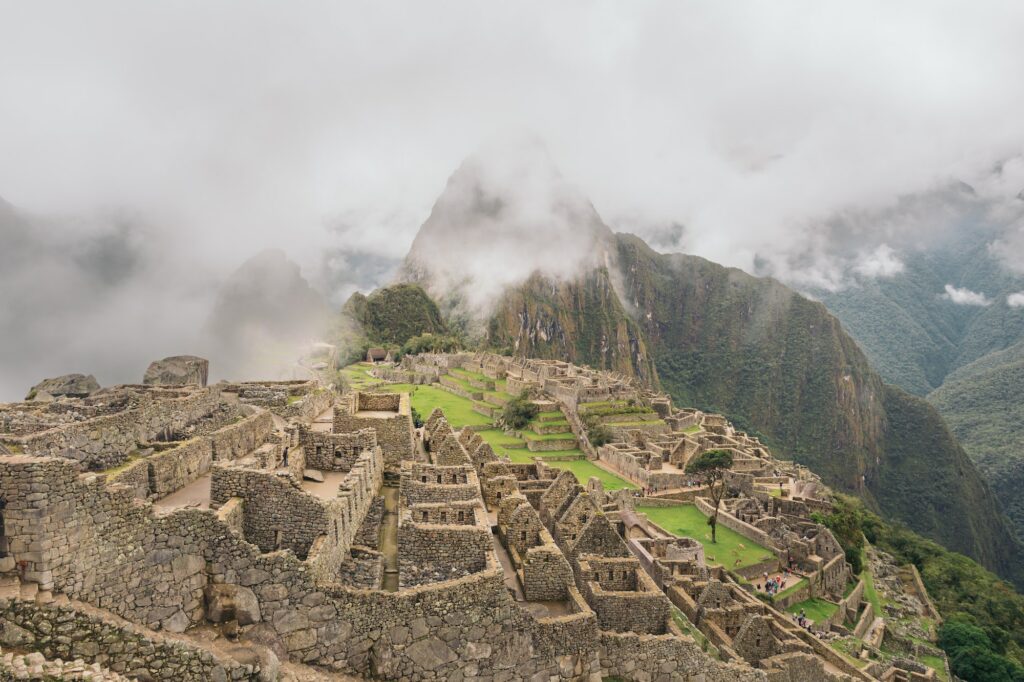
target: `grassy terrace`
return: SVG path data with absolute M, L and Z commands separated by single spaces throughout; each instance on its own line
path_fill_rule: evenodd
M 599 467 L 589 460 L 580 459 L 573 461 L 547 461 L 550 466 L 561 469 L 567 469 L 573 472 L 580 483 L 585 485 L 591 476 L 596 477 L 602 482 L 605 490 L 632 489 L 637 486 Z M 535 454 L 554 455 L 557 453 L 531 453 Z
M 712 544 L 710 527 L 707 523 L 707 518 L 693 505 L 683 505 L 674 507 L 637 506 L 636 510 L 647 515 L 649 519 L 674 535 L 695 538 L 704 546 L 706 560 L 710 564 L 724 565 L 728 568 L 740 568 L 757 564 L 775 557 L 770 550 L 741 536 L 737 533 L 721 525 L 717 529 L 717 543 Z
M 380 385 L 384 381 L 370 376 L 367 372 L 374 366 L 369 363 L 362 362 L 345 367 L 340 372 L 346 380 L 351 388 L 355 390 L 363 390 L 369 387 Z
M 837 604 L 818 598 L 813 598 L 791 605 L 786 611 L 792 614 L 799 614 L 801 610 L 805 611 L 805 616 L 815 623 L 824 622 L 834 615 L 838 608 Z
M 536 456 L 546 459 L 569 457 L 577 457 L 575 461 L 548 462 L 554 467 L 572 470 L 582 485 L 592 476 L 598 476 L 607 490 L 636 487 L 627 481 L 585 460 L 582 452 L 578 449 L 541 452 L 528 452 L 524 439 L 508 435 L 496 428 L 485 428 L 492 426 L 492 419 L 473 410 L 473 401 L 456 395 L 436 385 L 388 384 L 369 376 L 367 371 L 373 367 L 368 363 L 358 363 L 344 368 L 341 372 L 353 389 L 410 393 L 412 405 L 425 420 L 435 407 L 440 407 L 453 428 L 460 429 L 465 426 L 472 426 L 499 456 L 507 456 L 515 463 L 531 463 Z M 470 387 L 466 379 L 466 375 L 478 376 L 473 373 L 459 370 L 463 375 L 454 377 L 457 382 L 472 391 L 487 394 L 498 394 L 508 399 L 513 397 L 503 392 L 505 385 L 504 380 L 495 382 L 498 391 L 483 391 Z M 539 435 L 524 430 L 523 437 L 537 440 L 553 440 L 575 438 L 565 421 L 566 433 Z M 564 421 L 564 416 L 559 410 L 539 414 L 536 420 Z
M 472 402 L 433 385 L 391 384 L 377 386 L 377 390 L 392 392 L 410 392 L 412 406 L 418 411 L 422 418 L 426 419 L 435 407 L 440 407 L 451 425 L 457 429 L 470 425 L 474 426 L 491 424 L 489 418 L 472 410 Z
M 576 438 L 572 432 L 568 431 L 562 433 L 546 434 L 541 435 L 525 429 L 522 433 L 522 437 L 527 440 L 542 441 L 574 439 Z

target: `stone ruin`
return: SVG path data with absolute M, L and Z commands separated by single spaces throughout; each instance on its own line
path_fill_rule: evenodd
M 433 410 L 420 430 L 413 427 L 409 394 L 366 391 L 337 394 L 317 381 L 205 383 L 183 376 L 180 384 L 119 386 L 47 402 L 0 405 L 0 645 L 20 653 L 0 659 L 0 670 L 48 670 L 57 675 L 88 669 L 94 679 L 243 680 L 308 679 L 526 679 L 807 680 L 874 679 L 829 658 L 816 640 L 759 600 L 724 567 L 709 567 L 701 543 L 664 534 L 634 509 L 630 491 L 606 491 L 597 478 L 582 486 L 573 474 L 536 458 L 527 463 L 502 458 L 473 428 L 455 429 L 441 410 Z M 843 591 L 845 563 L 833 536 L 806 516 L 827 503 L 827 493 L 808 472 L 779 466 L 759 443 L 713 415 L 673 408 L 670 401 L 615 375 L 551 361 L 515 360 L 487 354 L 407 356 L 393 370 L 433 383 L 457 366 L 540 393 L 566 413 L 586 449 L 579 407 L 591 402 L 630 403 L 633 428 L 618 428 L 613 447 L 591 453 L 604 467 L 636 460 L 636 482 L 667 472 L 683 477 L 657 482 L 663 504 L 706 502 L 682 472 L 687 461 L 707 448 L 729 447 L 738 463 L 722 522 L 757 533 L 780 559 L 788 551 L 806 571 L 816 571 L 825 592 Z M 769 493 L 778 480 L 787 481 L 785 498 Z M 712 642 L 719 656 L 709 656 L 699 638 Z M 50 638 L 54 628 L 73 636 Z

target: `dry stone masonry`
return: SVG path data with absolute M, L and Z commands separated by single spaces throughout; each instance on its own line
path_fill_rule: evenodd
M 341 393 L 317 380 L 222 383 L 206 387 L 207 363 L 177 356 L 153 364 L 143 385 L 47 393 L 46 399 L 0 406 L 0 515 L 0 678 L 19 679 L 262 680 L 284 679 L 281 662 L 316 679 L 329 675 L 401 680 L 674 680 L 694 682 L 930 679 L 914 661 L 858 666 L 824 643 L 854 620 L 864 639 L 882 636 L 859 583 L 852 591 L 842 548 L 810 514 L 830 509 L 829 492 L 810 471 L 773 459 L 767 448 L 717 415 L 682 409 L 624 377 L 556 361 L 518 360 L 482 352 L 372 358 L 377 377 L 472 395 L 477 415 L 500 413 L 501 391 L 528 393 L 548 417 L 531 429 L 537 438 L 512 461 L 485 428 L 458 427 L 438 408 L 415 429 L 409 394 L 379 389 Z M 711 514 L 707 486 L 686 472 L 687 462 L 711 449 L 728 449 L 735 457 L 718 523 L 767 549 L 772 559 L 754 567 L 723 566 L 700 541 L 667 533 L 638 508 L 687 506 Z M 644 490 L 607 490 L 596 477 L 584 483 L 540 454 L 577 446 L 592 462 Z M 783 612 L 787 599 L 834 599 L 839 616 L 806 630 Z M 758 576 L 786 565 L 807 582 L 792 594 L 766 600 L 756 597 Z M 919 579 L 884 570 L 882 587 L 906 590 L 908 608 L 932 609 Z M 613 441 L 594 448 L 587 432 L 596 423 L 611 429 Z

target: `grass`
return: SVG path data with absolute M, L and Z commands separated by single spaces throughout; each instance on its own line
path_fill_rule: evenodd
M 806 578 L 802 578 L 794 584 L 784 589 L 776 595 L 776 599 L 786 596 L 806 586 L 808 582 Z
M 651 426 L 660 423 L 660 420 L 640 420 L 636 421 L 632 421 L 610 422 L 606 423 L 607 426 L 612 427 L 618 427 Z
M 508 455 L 513 463 L 532 463 L 535 457 L 545 460 L 551 460 L 565 458 L 585 459 L 585 455 L 581 450 L 577 449 L 538 452 L 530 451 L 525 449 L 505 448 L 500 454 Z M 553 465 L 555 462 L 547 462 Z
M 390 392 L 407 392 L 411 394 L 411 403 L 425 421 L 434 407 L 440 407 L 453 428 L 459 429 L 467 425 L 490 425 L 491 418 L 473 411 L 471 401 L 451 393 L 433 385 L 387 384 L 378 387 L 378 390 Z
M 102 471 L 101 473 L 111 476 L 116 475 L 124 471 L 141 459 L 141 455 L 138 454 L 138 451 L 135 451 L 123 462 L 121 464 Z
M 864 598 L 873 605 L 875 618 L 883 615 L 882 606 L 882 602 L 874 585 L 873 581 L 873 577 L 869 569 L 865 568 L 859 577 L 865 582 Z
M 650 507 L 641 505 L 636 508 L 639 512 L 647 514 L 648 518 L 669 532 L 679 536 L 693 537 L 704 545 L 706 561 L 711 564 L 725 565 L 729 568 L 737 568 L 754 565 L 775 557 L 770 550 L 721 525 L 717 528 L 717 543 L 711 543 L 711 532 L 705 516 L 694 505 L 685 505 L 673 507 Z
M 815 623 L 822 623 L 832 617 L 838 609 L 838 605 L 822 599 L 815 598 L 794 604 L 785 610 L 792 614 L 799 614 L 800 610 L 805 610 L 805 615 Z
M 684 632 L 692 636 L 702 650 L 708 653 L 717 659 L 719 655 L 718 649 L 709 641 L 703 633 L 688 620 L 681 610 L 674 606 L 672 606 L 671 616 L 676 625 Z
M 573 461 L 551 461 L 547 463 L 554 468 L 571 470 L 581 484 L 585 485 L 591 476 L 597 477 L 602 483 L 605 490 L 632 489 L 637 486 L 597 466 L 590 461 L 582 459 Z M 550 456 L 556 453 L 542 453 Z M 541 453 L 531 453 L 536 455 Z
M 351 388 L 355 390 L 361 390 L 372 386 L 376 386 L 385 383 L 381 380 L 368 375 L 367 371 L 373 367 L 372 364 L 363 362 L 350 365 L 339 371 L 345 378 Z
M 482 382 L 493 383 L 494 380 L 482 374 L 459 368 L 449 369 L 449 375 L 455 375 L 459 378 L 471 379 Z
M 936 671 L 937 680 L 938 679 L 946 681 L 948 678 L 945 671 L 945 664 L 942 657 L 930 655 L 921 655 L 917 657 L 920 662 Z
M 521 433 L 526 440 L 542 441 L 557 440 L 575 440 L 576 436 L 570 432 L 547 434 L 542 435 L 527 431 Z
M 701 425 L 693 425 L 682 430 L 683 433 L 693 433 L 697 432 L 701 430 Z

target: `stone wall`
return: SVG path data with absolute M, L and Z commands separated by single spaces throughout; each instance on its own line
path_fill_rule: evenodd
M 439 466 L 414 463 L 406 463 L 402 468 L 400 482 L 400 494 L 406 504 L 469 501 L 479 499 L 480 487 L 475 470 L 470 466 Z
M 238 422 L 224 427 L 214 432 L 210 437 L 212 443 L 214 460 L 219 461 L 228 461 L 243 457 L 255 450 L 266 441 L 274 429 L 273 415 L 267 411 L 261 411 Z
M 335 406 L 332 430 L 336 433 L 348 433 L 370 428 L 375 430 L 378 444 L 383 451 L 385 463 L 389 468 L 398 468 L 403 460 L 415 459 L 416 449 L 408 394 L 375 394 L 358 392 L 350 395 L 348 405 Z M 366 406 L 380 405 L 383 409 L 371 411 L 387 412 L 395 411 L 385 406 L 391 405 L 396 396 L 399 400 L 399 408 L 396 414 L 390 417 L 366 416 L 358 416 L 357 411 L 370 411 Z
M 178 446 L 152 455 L 147 459 L 149 467 L 150 494 L 157 499 L 175 492 L 209 472 L 213 459 L 213 448 L 210 438 L 197 438 L 186 441 Z
M 314 431 L 304 425 L 298 425 L 299 442 L 305 453 L 306 467 L 323 471 L 349 471 L 357 457 L 365 450 L 373 448 L 377 445 L 377 433 L 375 429 L 365 428 L 353 432 L 335 433 Z
M 744 537 L 780 554 L 779 550 L 775 548 L 775 542 L 768 534 L 753 526 L 739 519 L 720 508 L 718 518 L 718 524 L 737 532 Z M 694 502 L 698 509 L 706 516 L 710 516 L 714 512 L 713 505 L 705 499 L 697 497 Z
M 108 475 L 107 479 L 109 483 L 123 485 L 133 490 L 135 498 L 144 499 L 150 498 L 150 464 L 148 459 L 139 459 L 129 464 L 115 473 Z
M 568 562 L 545 529 L 543 533 L 547 537 L 547 541 L 537 546 L 529 548 L 522 559 L 522 581 L 525 598 L 531 601 L 561 601 L 566 599 L 570 590 L 573 586 L 573 574 Z
M 222 504 L 216 513 L 218 520 L 222 522 L 228 529 L 240 535 L 244 534 L 244 501 L 238 497 L 232 497 Z
M 136 448 L 138 443 L 155 440 L 159 434 L 181 432 L 188 425 L 215 411 L 222 402 L 221 395 L 212 389 L 203 389 L 185 393 L 175 392 L 168 394 L 176 397 L 164 397 L 161 391 L 140 391 L 136 398 L 137 407 L 79 422 L 59 426 L 23 437 L 1 439 L 28 454 L 42 456 L 60 456 L 74 459 L 90 470 L 100 470 L 121 465 Z
M 629 633 L 617 633 L 602 631 L 598 636 L 600 647 L 600 666 L 604 676 L 635 680 L 643 679 L 656 680 L 691 680 L 749 682 L 767 680 L 765 673 L 737 663 L 721 663 L 711 658 L 690 637 L 682 638 L 669 635 L 648 635 Z
M 132 678 L 151 679 L 150 671 L 158 670 L 162 679 L 186 682 L 207 682 L 211 680 L 260 680 L 260 664 L 241 663 L 225 655 L 214 655 L 189 643 L 144 630 L 132 624 L 85 607 L 68 604 L 39 605 L 34 602 L 16 599 L 0 599 L 0 639 L 5 645 L 41 652 L 46 658 L 81 659 L 89 663 L 96 663 Z
M 493 548 L 489 530 L 482 523 L 474 526 L 414 522 L 407 518 L 400 518 L 398 534 L 399 578 L 401 588 L 432 582 L 437 582 L 480 572 L 486 567 L 487 557 Z
M 288 474 L 268 472 L 236 467 L 218 466 L 213 471 L 211 486 L 211 505 L 215 508 L 234 497 L 244 500 L 243 533 L 245 538 L 265 552 L 288 549 L 301 558 L 305 558 L 315 540 L 328 532 L 328 517 L 325 502 L 303 490 L 300 482 Z

